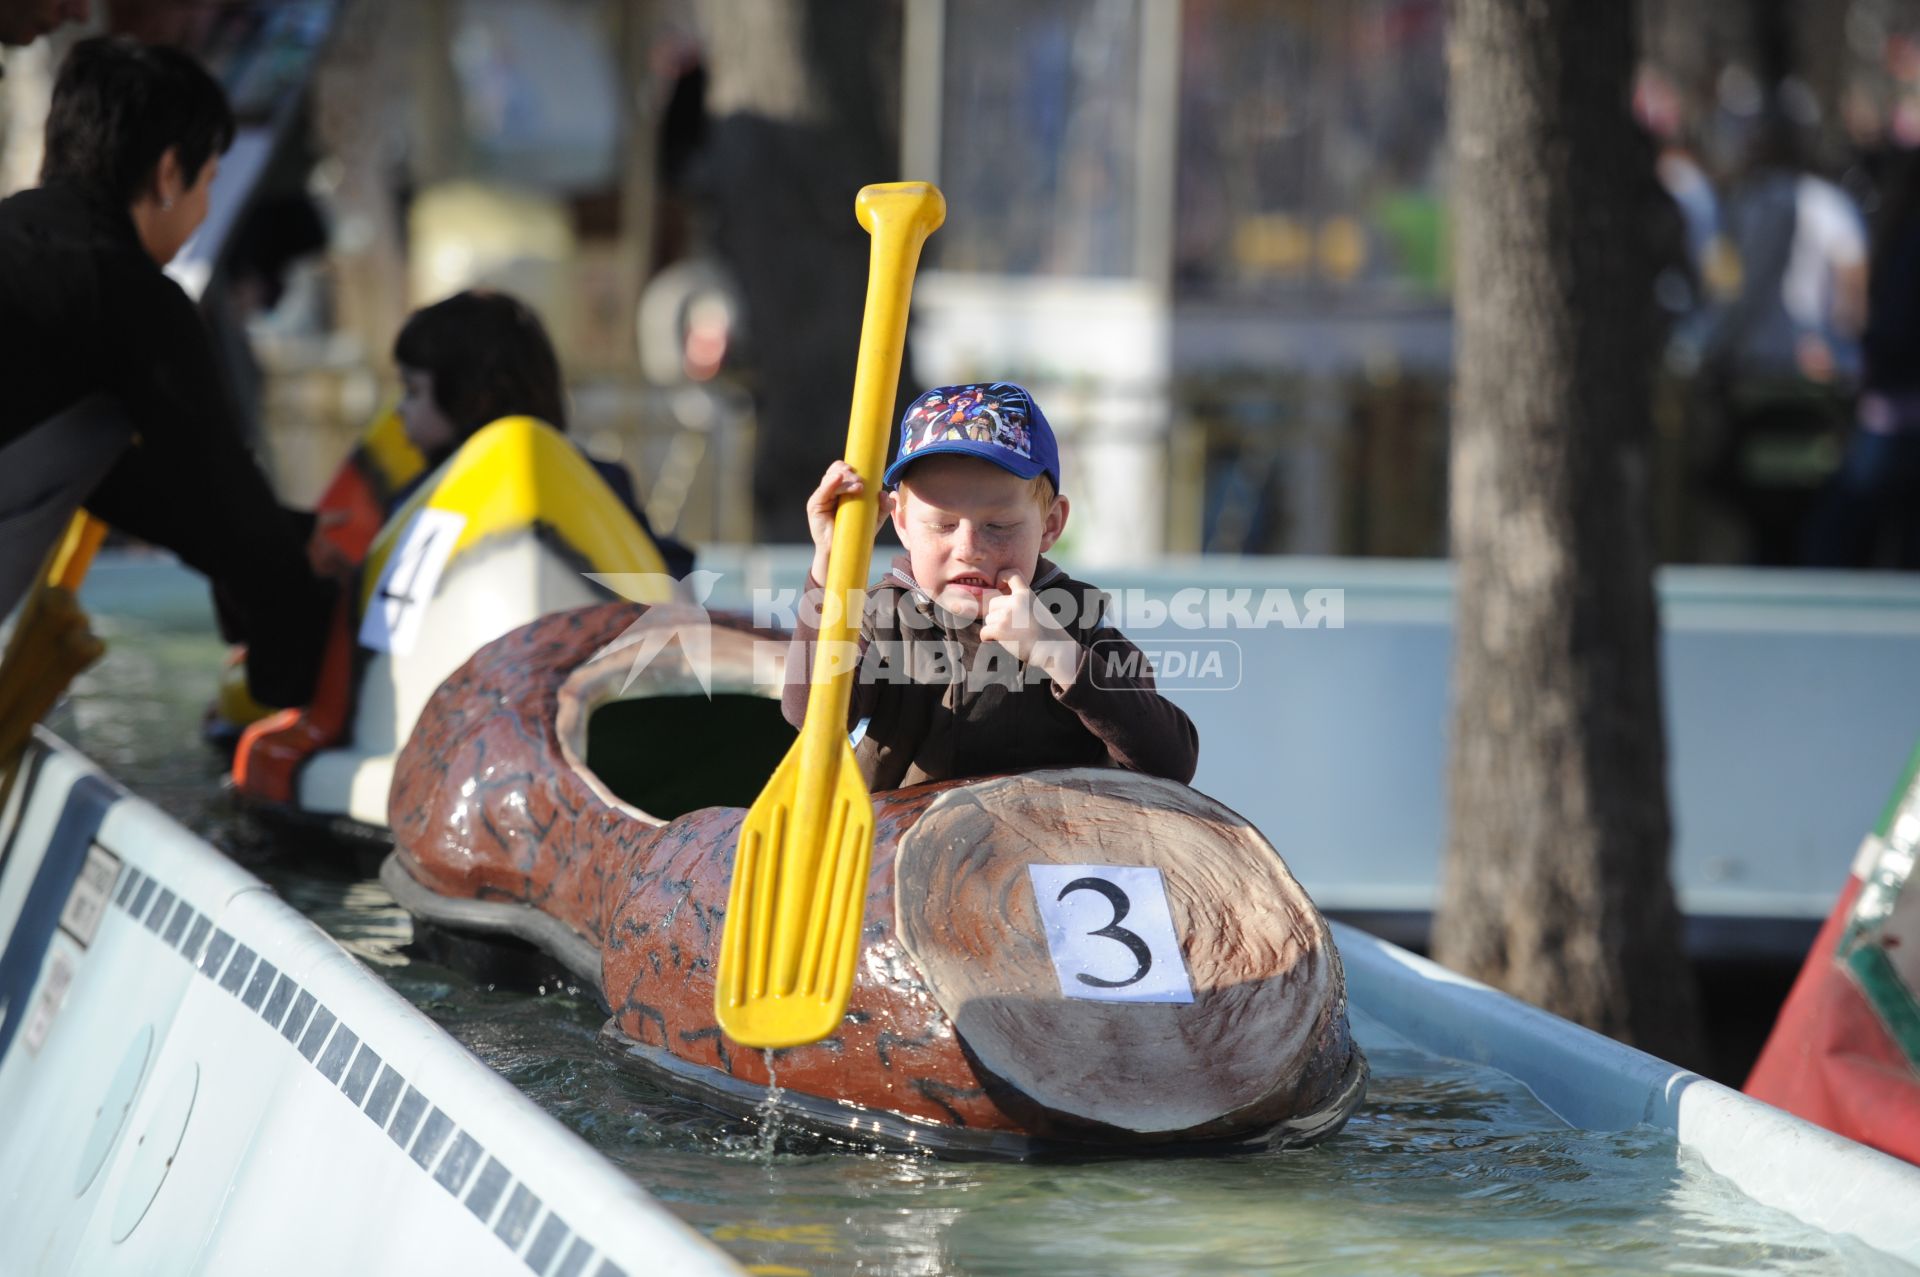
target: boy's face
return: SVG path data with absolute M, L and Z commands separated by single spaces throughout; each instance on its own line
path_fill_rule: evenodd
M 988 461 L 963 456 L 935 455 L 916 462 L 902 477 L 891 506 L 894 526 L 908 554 L 914 579 L 944 610 L 965 623 L 981 617 L 987 600 L 1001 591 L 1009 575 L 1017 572 L 1031 585 L 1038 558 L 1057 541 L 1065 525 L 1070 504 L 1062 495 L 1043 505 L 1031 480 L 1024 480 Z

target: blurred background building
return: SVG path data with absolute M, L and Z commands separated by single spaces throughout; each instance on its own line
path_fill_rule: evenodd
M 561 347 L 582 441 L 634 468 L 656 524 L 694 543 L 782 538 L 797 530 L 773 518 L 840 448 L 853 353 L 839 325 L 865 283 L 851 194 L 863 180 L 935 179 L 950 201 L 917 295 L 910 378 L 917 385 L 993 376 L 1027 381 L 1061 430 L 1076 513 L 1067 548 L 1084 561 L 1131 561 L 1160 552 L 1443 556 L 1450 334 L 1443 0 L 199 0 L 99 0 L 94 24 L 187 45 L 221 74 L 256 139 L 228 165 L 230 230 L 195 282 L 229 349 L 234 393 L 260 423 L 262 447 L 289 501 L 309 500 L 394 385 L 389 346 L 408 309 L 475 283 L 513 290 L 541 310 Z M 1671 334 L 1657 412 L 1659 545 L 1670 562 L 1799 562 L 1808 522 L 1844 455 L 1861 385 L 1867 254 L 1920 129 L 1920 0 L 1641 0 L 1644 69 L 1635 99 L 1667 196 L 1647 203 Z M 71 30 L 7 58 L 0 186 L 31 184 L 46 90 Z M 1770 354 L 1763 339 L 1782 298 L 1798 336 Z M 807 339 L 845 346 L 845 377 Z

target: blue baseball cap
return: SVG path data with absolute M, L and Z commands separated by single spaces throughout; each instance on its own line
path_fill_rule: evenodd
M 1025 480 L 1046 473 L 1057 494 L 1062 488 L 1057 447 L 1050 425 L 1029 392 L 1020 385 L 1005 381 L 944 386 L 928 390 L 913 401 L 901 419 L 898 455 L 882 479 L 888 489 L 897 485 L 906 466 L 926 456 L 941 454 L 971 455 L 993 463 Z

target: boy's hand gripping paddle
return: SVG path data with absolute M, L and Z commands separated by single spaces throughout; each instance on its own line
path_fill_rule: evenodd
M 715 1009 L 721 1027 L 736 1041 L 754 1048 L 786 1047 L 817 1041 L 834 1033 L 846 1012 L 858 950 L 873 837 L 872 805 L 846 734 L 856 648 L 915 268 L 923 242 L 945 219 L 945 199 L 931 183 L 868 185 L 856 197 L 856 217 L 871 236 L 870 270 L 845 457 L 865 483 L 861 492 L 838 505 L 829 553 L 825 599 L 805 717 L 797 739 L 745 817 L 736 854 L 716 978 Z
M 19 770 L 18 766 L 33 725 L 48 711 L 73 678 L 100 656 L 105 646 L 93 634 L 75 596 L 108 529 L 82 509 L 74 514 L 64 535 L 50 551 L 41 578 L 22 607 L 0 667 L 0 807 L 4 807 Z

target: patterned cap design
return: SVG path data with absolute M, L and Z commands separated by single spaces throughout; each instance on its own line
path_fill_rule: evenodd
M 1044 415 L 1026 388 L 1009 381 L 942 386 L 927 391 L 914 400 L 902 417 L 897 458 L 883 476 L 886 487 L 896 486 L 905 467 L 924 456 L 940 454 L 971 455 L 990 461 L 1023 479 L 1048 474 L 1057 493 L 1062 487 L 1056 441 Z

